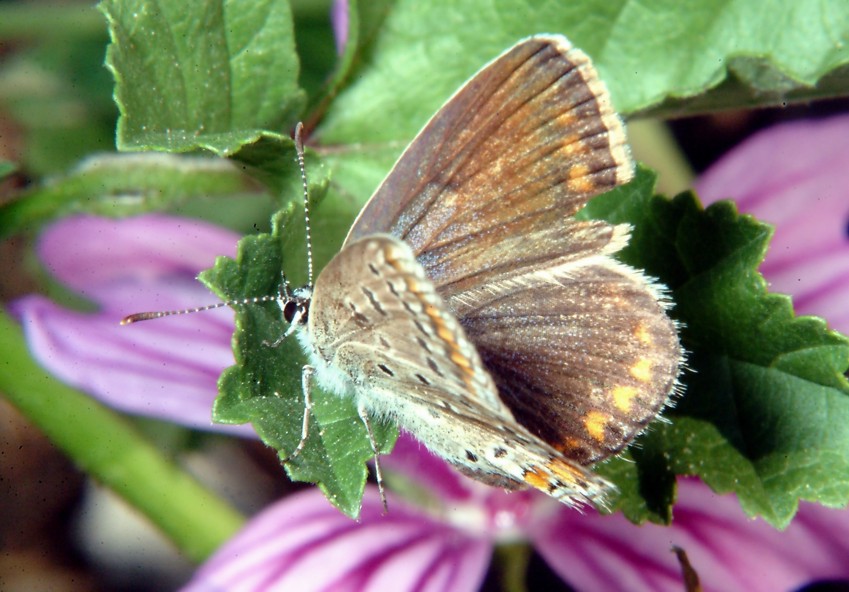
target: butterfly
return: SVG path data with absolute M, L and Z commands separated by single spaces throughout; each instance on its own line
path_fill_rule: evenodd
M 572 218 L 590 197 L 631 180 L 633 168 L 622 124 L 589 58 L 560 35 L 541 35 L 525 39 L 488 64 L 454 94 L 410 144 L 355 221 L 342 248 L 311 285 L 281 302 L 283 313 L 311 360 L 305 374 L 331 393 L 352 397 L 371 435 L 370 415 L 392 420 L 462 472 L 488 484 L 507 488 L 534 487 L 570 505 L 601 500 L 609 484 L 586 468 L 623 450 L 661 410 L 676 387 L 682 356 L 675 323 L 669 318 L 663 288 L 640 272 L 614 260 L 611 256 L 627 244 L 630 227 Z

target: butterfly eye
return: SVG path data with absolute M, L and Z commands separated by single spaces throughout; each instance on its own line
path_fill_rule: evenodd
M 289 300 L 284 306 L 282 311 L 284 319 L 286 320 L 286 322 L 291 324 L 296 317 L 298 311 L 300 307 L 295 301 Z

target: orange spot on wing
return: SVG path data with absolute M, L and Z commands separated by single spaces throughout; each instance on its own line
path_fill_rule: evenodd
M 439 338 L 448 343 L 452 350 L 456 347 L 456 341 L 452 332 L 442 324 L 436 324 L 436 333 Z
M 606 414 L 596 411 L 590 411 L 584 418 L 584 424 L 587 431 L 592 438 L 600 442 L 603 442 L 605 434 L 605 429 L 608 422 L 608 417 Z
M 585 165 L 578 164 L 569 169 L 567 185 L 571 190 L 579 192 L 591 192 L 595 190 L 597 186 L 593 182 L 591 174 L 589 170 Z
M 562 147 L 560 150 L 564 156 L 573 156 L 582 154 L 588 152 L 586 145 L 581 140 L 579 136 L 573 134 L 561 139 Z
M 460 353 L 456 351 L 452 351 L 451 355 L 451 359 L 454 363 L 463 368 L 467 370 L 471 368 L 471 362 L 467 357 Z
M 524 481 L 531 486 L 542 491 L 548 491 L 549 476 L 548 472 L 541 468 L 536 466 L 531 469 L 525 471 L 523 477 Z
M 578 467 L 558 458 L 551 458 L 544 466 L 536 466 L 524 472 L 523 479 L 527 484 L 550 495 L 560 489 L 576 489 L 584 480 L 584 471 Z
M 581 442 L 576 438 L 572 437 L 568 437 L 563 439 L 560 445 L 554 447 L 560 452 L 568 455 L 568 453 L 577 449 L 581 449 Z
M 650 360 L 646 358 L 640 358 L 630 369 L 630 374 L 636 379 L 642 382 L 649 382 L 652 378 L 653 373 L 652 370 L 652 364 Z
M 554 457 L 546 467 L 557 477 L 557 479 L 568 485 L 572 485 L 582 480 L 584 473 L 582 469 L 569 463 Z
M 570 180 L 573 180 L 588 176 L 591 173 L 586 165 L 578 164 L 573 165 L 568 172 L 568 176 Z
M 638 396 L 639 392 L 634 387 L 628 386 L 618 386 L 613 388 L 612 393 L 615 407 L 624 413 L 628 413 L 630 411 L 633 404 L 633 400 Z
M 653 344 L 653 339 L 648 329 L 645 325 L 640 323 L 634 332 L 635 337 L 637 338 L 640 343 L 647 346 Z
M 566 111 L 556 118 L 556 122 L 559 126 L 570 127 L 577 122 L 577 118 L 571 111 Z M 568 141 L 573 142 L 577 142 L 579 138 L 573 135 L 573 137 Z

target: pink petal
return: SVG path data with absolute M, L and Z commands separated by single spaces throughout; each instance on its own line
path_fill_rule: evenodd
M 764 522 L 746 518 L 733 495 L 719 496 L 695 479 L 680 479 L 679 498 L 674 511 L 674 521 L 671 527 L 652 525 L 635 526 L 621 516 L 582 515 L 563 509 L 535 526 L 534 543 L 553 569 L 578 590 L 679 591 L 683 589 L 680 567 L 671 546 L 683 547 L 699 575 L 705 591 L 789 591 L 816 579 L 849 578 L 849 536 L 849 511 L 824 508 L 813 504 L 803 503 L 796 518 L 785 531 L 778 531 Z
M 797 313 L 823 316 L 832 327 L 849 334 L 849 239 L 849 116 L 840 116 L 820 121 L 805 121 L 781 125 L 757 134 L 730 152 L 702 176 L 696 187 L 705 204 L 732 197 L 742 212 L 751 214 L 776 226 L 775 235 L 761 269 L 774 291 L 792 294 Z
M 197 573 L 183 592 L 220 591 L 237 592 L 283 590 L 383 591 L 437 591 L 456 592 L 477 590 L 484 576 L 491 552 L 491 546 L 486 540 L 469 536 L 429 517 L 397 499 L 390 499 L 390 512 L 384 516 L 376 490 L 368 486 L 359 523 L 352 521 L 330 505 L 317 490 L 313 489 L 283 499 L 256 516 L 243 530 L 216 553 Z
M 218 255 L 234 257 L 239 236 L 229 230 L 196 220 L 156 214 L 150 214 L 121 220 L 89 216 L 77 216 L 65 219 L 51 226 L 41 235 L 37 247 L 38 256 L 50 272 L 59 280 L 81 294 L 106 306 L 114 304 L 116 310 L 125 309 L 128 303 L 124 301 L 110 301 L 107 294 L 101 295 L 98 291 L 117 282 L 141 283 L 164 282 L 177 278 L 193 278 L 203 269 L 211 267 Z M 145 294 L 139 296 L 144 303 L 151 304 L 161 295 Z
M 349 17 L 349 5 L 348 0 L 334 0 L 331 9 L 331 21 L 333 29 L 337 54 L 343 55 L 348 39 Z
M 153 215 L 124 220 L 115 220 L 83 216 L 68 218 L 50 227 L 40 238 L 38 249 L 47 269 L 101 306 L 97 313 L 84 313 L 62 308 L 42 296 L 28 296 L 13 303 L 11 309 L 20 321 L 34 357 L 57 377 L 87 392 L 111 406 L 127 412 L 166 419 L 194 427 L 212 429 L 210 410 L 217 393 L 217 379 L 223 369 L 234 363 L 230 345 L 233 326 L 232 312 L 226 309 L 120 327 L 119 320 L 127 314 L 140 311 L 181 309 L 218 300 L 194 278 L 201 269 L 212 265 L 217 254 L 234 254 L 237 235 L 204 223 L 172 217 Z M 248 426 L 214 426 L 220 430 L 247 435 L 253 433 Z
M 429 452 L 426 447 L 410 435 L 402 431 L 391 454 L 381 458 L 381 463 L 384 468 L 401 474 L 443 500 L 468 500 L 472 495 L 471 489 L 475 487 L 471 480 L 463 476 L 442 459 Z

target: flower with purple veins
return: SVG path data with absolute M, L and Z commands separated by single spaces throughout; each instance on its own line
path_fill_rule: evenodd
M 166 322 L 150 322 L 124 328 L 118 322 L 130 312 L 184 309 L 217 299 L 195 279 L 199 272 L 213 263 L 216 255 L 234 255 L 239 237 L 230 231 L 197 221 L 161 215 L 147 215 L 121 220 L 84 216 L 69 217 L 51 225 L 39 238 L 36 252 L 50 274 L 77 294 L 98 306 L 96 314 L 67 309 L 38 294 L 16 300 L 9 309 L 20 321 L 34 357 L 57 377 L 87 392 L 108 405 L 125 412 L 168 420 L 195 428 L 247 435 L 254 433 L 250 426 L 213 426 L 210 415 L 221 370 L 234 363 L 230 342 L 233 326 L 233 312 L 225 308 L 190 317 L 172 317 Z
M 261 512 L 202 567 L 182 592 L 296 590 L 404 590 L 470 592 L 479 589 L 496 544 L 521 540 L 530 542 L 556 573 L 577 590 L 682 591 L 681 569 L 671 547 L 681 546 L 699 572 L 705 590 L 790 591 L 816 578 L 849 577 L 849 541 L 842 534 L 849 525 L 849 513 L 805 503 L 789 529 L 780 533 L 764 522 L 747 519 L 733 495 L 719 496 L 695 479 L 681 479 L 673 526 L 635 525 L 619 515 L 601 516 L 591 511 L 580 513 L 536 492 L 509 493 L 482 485 L 451 471 L 443 461 L 424 452 L 414 440 L 401 437 L 394 452 L 385 458 L 383 467 L 401 471 L 430 493 L 435 503 L 417 507 L 393 495 L 389 499 L 389 513 L 385 516 L 375 487 L 368 486 L 358 524 L 331 507 L 317 490 L 309 490 L 281 500 Z

